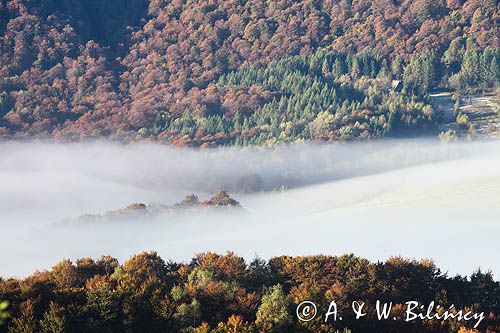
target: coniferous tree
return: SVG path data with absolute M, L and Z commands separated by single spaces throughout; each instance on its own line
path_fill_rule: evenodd
M 43 314 L 43 319 L 39 321 L 41 332 L 46 333 L 61 333 L 66 332 L 67 324 L 66 317 L 64 313 L 64 309 L 55 303 L 54 302 L 50 302 L 48 310 Z
M 27 300 L 20 305 L 20 311 L 19 315 L 14 317 L 10 323 L 8 329 L 9 333 L 37 333 L 37 327 L 34 312 L 34 302 L 31 300 Z

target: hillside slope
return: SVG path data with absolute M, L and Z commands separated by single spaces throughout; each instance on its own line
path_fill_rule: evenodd
M 493 0 L 443 1 L 421 0 L 393 1 L 266 1 L 163 1 L 159 0 L 103 1 L 1 0 L 0 5 L 0 137 L 60 137 L 73 140 L 92 137 L 107 137 L 130 140 L 147 138 L 180 145 L 264 144 L 301 139 L 354 139 L 385 135 L 395 123 L 389 120 L 394 110 L 382 106 L 381 96 L 388 94 L 392 79 L 402 80 L 405 88 L 394 103 L 399 110 L 410 110 L 408 115 L 396 115 L 395 120 L 402 118 L 405 125 L 419 126 L 423 123 L 412 119 L 423 118 L 432 125 L 430 110 L 423 112 L 427 92 L 437 86 L 460 88 L 495 86 L 499 80 L 499 4 Z M 241 68 L 277 67 L 273 61 L 281 61 L 277 70 L 290 77 L 298 71 L 304 80 L 326 87 L 321 98 L 304 87 L 284 92 L 254 76 L 235 86 L 221 86 L 221 77 L 234 73 L 241 76 Z M 305 110 L 305 115 L 289 120 L 289 108 Z M 289 107 L 291 93 L 300 101 Z M 312 123 L 319 115 L 320 130 Z M 308 67 L 292 67 L 300 60 Z M 281 129 L 272 119 L 285 123 Z M 255 119 L 258 113 L 272 113 Z

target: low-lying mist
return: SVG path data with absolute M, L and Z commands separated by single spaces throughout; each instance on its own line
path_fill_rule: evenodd
M 383 260 L 392 255 L 434 259 L 437 265 L 450 273 L 470 274 L 475 268 L 490 269 L 498 276 L 500 247 L 500 142 L 484 142 L 445 144 L 422 140 L 390 140 L 367 143 L 329 145 L 317 144 L 300 144 L 269 149 L 249 148 L 224 148 L 207 150 L 179 149 L 153 144 L 121 145 L 103 142 L 79 144 L 33 143 L 2 143 L 0 149 L 0 276 L 25 276 L 37 269 L 47 269 L 63 258 L 97 257 L 106 253 L 123 260 L 140 251 L 156 249 L 163 258 L 186 262 L 197 252 L 232 250 L 248 259 L 258 255 L 265 258 L 277 255 L 338 254 L 349 252 L 374 260 Z M 194 193 L 204 200 L 220 189 L 225 189 L 243 205 L 244 211 L 234 210 L 157 216 L 136 221 L 66 225 L 59 221 L 88 213 L 96 214 L 125 207 L 133 202 L 171 204 L 181 200 L 186 194 Z

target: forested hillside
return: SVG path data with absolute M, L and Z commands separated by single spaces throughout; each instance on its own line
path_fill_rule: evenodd
M 38 272 L 24 279 L 0 279 L 0 299 L 10 300 L 8 310 L 10 317 L 0 331 L 17 332 L 180 332 L 191 333 L 314 332 L 334 333 L 367 332 L 447 332 L 476 333 L 480 331 L 464 328 L 474 326 L 475 322 L 453 319 L 405 321 L 405 302 L 412 300 L 427 304 L 433 301 L 442 306 L 441 311 L 455 305 L 454 313 L 462 309 L 484 312 L 485 316 L 479 327 L 483 332 L 497 332 L 500 327 L 499 310 L 500 284 L 488 273 L 477 271 L 469 277 L 458 276 L 451 278 L 442 273 L 431 261 L 425 260 L 419 262 L 395 257 L 376 263 L 351 255 L 334 256 L 274 257 L 267 262 L 257 258 L 249 263 L 232 253 L 221 255 L 210 253 L 199 254 L 188 264 L 166 262 L 154 252 L 136 254 L 120 265 L 115 258 L 104 256 L 97 260 L 82 258 L 73 263 L 65 259 L 48 271 Z M 318 316 L 309 322 L 300 322 L 295 315 L 296 305 L 305 300 L 314 301 L 318 307 Z M 390 320 L 378 320 L 373 310 L 377 300 L 394 303 Z M 324 316 L 332 299 L 338 303 L 342 320 L 324 322 Z M 349 306 L 353 300 L 366 301 L 367 316 L 357 320 Z M 400 320 L 392 321 L 393 314 Z
M 438 87 L 457 89 L 482 89 L 497 86 L 500 79 L 500 58 L 499 3 L 494 0 L 379 0 L 351 1 L 339 0 L 273 1 L 251 0 L 208 1 L 118 0 L 67 1 L 45 0 L 0 0 L 0 138 L 53 137 L 74 140 L 96 137 L 130 140 L 149 139 L 179 145 L 271 144 L 305 139 L 322 140 L 346 140 L 379 137 L 407 127 L 418 129 L 434 125 L 436 115 L 427 98 L 428 92 Z M 402 80 L 402 89 L 393 89 L 392 80 Z

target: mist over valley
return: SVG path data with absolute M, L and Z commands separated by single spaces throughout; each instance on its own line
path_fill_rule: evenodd
M 333 254 L 352 253 L 374 260 L 384 260 L 393 255 L 415 258 L 433 258 L 438 266 L 452 273 L 470 274 L 475 268 L 491 269 L 498 275 L 496 255 L 500 250 L 496 237 L 499 233 L 500 201 L 500 143 L 492 141 L 444 144 L 431 140 L 384 140 L 370 143 L 286 145 L 268 149 L 256 148 L 181 149 L 152 144 L 122 145 L 103 142 L 81 144 L 33 143 L 1 143 L 0 148 L 0 226 L 2 234 L 0 268 L 0 276 L 25 276 L 37 269 L 47 269 L 64 257 L 73 259 L 108 254 L 124 260 L 132 253 L 155 248 L 163 258 L 187 262 L 194 253 L 212 251 L 223 253 L 232 250 L 250 260 L 257 255 L 266 258 L 277 255 Z M 243 209 L 193 209 L 173 213 L 167 209 L 156 213 L 106 219 L 106 212 L 118 211 L 132 204 L 154 207 L 173 207 L 187 195 L 193 193 L 204 203 L 220 190 L 224 190 L 241 205 Z M 63 220 L 79 218 L 84 213 L 101 217 L 91 223 L 63 224 Z

